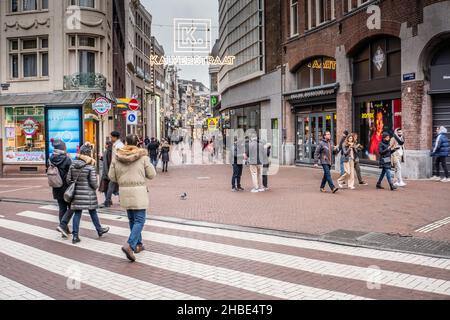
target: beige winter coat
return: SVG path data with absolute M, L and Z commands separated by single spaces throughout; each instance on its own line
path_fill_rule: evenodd
M 155 169 L 151 163 L 146 150 L 133 146 L 126 146 L 121 149 L 117 150 L 116 161 L 113 161 L 110 168 L 109 175 L 110 180 L 119 184 L 120 196 L 120 203 L 122 208 L 129 210 L 136 210 L 147 209 L 149 205 L 148 191 L 146 179 L 153 179 L 156 175 Z

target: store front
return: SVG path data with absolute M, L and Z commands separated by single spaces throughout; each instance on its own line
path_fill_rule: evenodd
M 336 134 L 337 130 L 336 95 L 339 86 L 336 82 L 336 62 L 334 58 L 326 57 L 316 57 L 307 61 L 300 66 L 295 73 L 297 81 L 297 90 L 286 94 L 285 95 L 286 100 L 290 103 L 292 112 L 295 113 L 295 145 L 296 155 L 295 159 L 298 164 L 310 164 L 314 163 L 314 154 L 317 146 L 320 142 L 325 131 L 331 131 L 333 141 L 337 140 Z
M 363 44 L 353 57 L 353 129 L 358 133 L 360 142 L 363 146 L 360 162 L 371 165 L 377 165 L 380 158 L 378 148 L 382 138 L 383 132 L 392 132 L 402 126 L 401 78 L 401 52 L 400 39 L 393 37 L 375 38 Z
M 221 114 L 221 123 L 223 129 L 228 130 L 232 129 L 236 130 L 240 129 L 246 132 L 250 130 L 254 131 L 259 134 L 261 127 L 261 113 L 260 104 L 252 106 L 242 108 L 238 108 L 226 110 Z
M 430 70 L 431 72 L 431 89 L 430 93 L 432 97 L 433 105 L 433 131 L 435 131 L 435 128 L 442 126 L 446 127 L 449 132 L 450 130 L 450 45 L 447 40 L 446 44 L 441 45 L 437 50 L 431 62 Z M 450 167 L 450 157 L 446 159 Z M 437 135 L 433 132 L 433 138 Z M 450 138 L 450 133 L 447 133 L 448 137 Z

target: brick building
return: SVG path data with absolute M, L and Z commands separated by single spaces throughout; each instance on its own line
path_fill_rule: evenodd
M 450 1 L 379 0 L 375 1 L 351 0 L 283 0 L 281 4 L 282 20 L 283 87 L 284 111 L 282 125 L 286 130 L 284 145 L 284 159 L 286 163 L 311 163 L 314 150 L 323 130 L 331 130 L 336 141 L 345 129 L 357 132 L 365 148 L 362 158 L 365 165 L 375 165 L 378 159 L 377 148 L 382 132 L 402 127 L 406 135 L 406 175 L 410 178 L 423 178 L 431 176 L 432 168 L 429 154 L 432 144 L 434 127 L 440 125 L 450 126 Z

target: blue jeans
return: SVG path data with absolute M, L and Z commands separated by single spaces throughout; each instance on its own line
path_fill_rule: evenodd
M 158 163 L 158 158 L 156 157 L 150 157 L 151 162 L 152 164 L 155 168 L 156 170 Z
M 134 252 L 137 246 L 138 245 L 142 245 L 142 233 L 146 220 L 146 209 L 140 210 L 127 210 L 127 211 L 131 233 L 129 238 L 128 243 Z
M 391 169 L 389 168 L 383 168 L 379 179 L 377 184 L 380 185 L 381 185 L 382 182 L 385 176 L 387 176 L 386 177 L 388 181 L 389 185 L 393 185 L 391 173 Z
M 322 180 L 321 189 L 323 189 L 325 188 L 327 181 L 332 191 L 333 190 L 335 189 L 335 186 L 332 179 L 331 172 L 331 165 L 322 165 L 324 173 L 323 179 Z
M 345 160 L 344 162 L 345 158 L 344 155 L 341 154 L 340 161 L 340 176 L 342 177 L 345 173 L 345 168 L 344 164 Z
M 76 210 L 75 212 L 74 210 L 73 225 L 73 235 L 78 237 L 79 233 L 79 228 L 81 219 L 82 211 L 83 210 Z M 97 231 L 97 232 L 101 232 L 102 227 L 99 220 L 97 213 L 97 210 L 93 209 L 95 210 L 89 210 L 89 213 L 92 221 Z

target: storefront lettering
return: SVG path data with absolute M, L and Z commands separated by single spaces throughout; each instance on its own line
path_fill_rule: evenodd
M 308 64 L 308 67 L 314 69 L 334 70 L 336 70 L 337 63 L 333 60 L 324 60 L 324 61 L 323 65 L 322 62 L 319 60 L 314 60 L 313 62 Z
M 305 92 L 291 95 L 288 98 L 288 100 L 294 100 L 307 98 L 314 97 L 323 96 L 333 94 L 335 93 L 335 89 L 329 89 L 327 90 L 321 90 Z
M 361 113 L 361 118 L 364 119 L 374 119 L 374 113 L 363 113 L 362 115 Z

